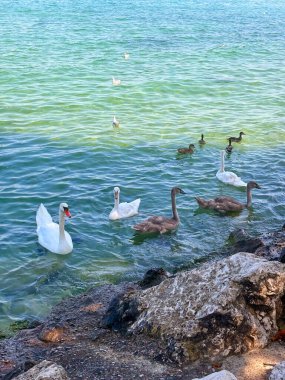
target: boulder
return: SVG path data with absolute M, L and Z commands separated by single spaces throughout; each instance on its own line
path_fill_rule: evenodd
M 285 378 L 285 360 L 274 367 L 269 377 L 269 380 L 284 380 Z
M 282 230 L 265 233 L 258 237 L 253 237 L 248 234 L 244 229 L 238 229 L 233 231 L 229 236 L 229 244 L 225 247 L 227 253 L 232 254 L 240 252 L 246 252 L 255 253 L 256 255 L 264 257 L 269 260 L 274 260 L 279 261 L 283 263 L 285 262 L 285 229 L 283 225 Z
M 132 315 L 136 315 L 136 320 L 129 328 L 129 332 L 135 334 L 146 333 L 160 338 L 167 343 L 168 354 L 173 359 L 177 361 L 220 358 L 233 354 L 243 353 L 251 349 L 265 347 L 277 330 L 277 319 L 282 313 L 283 307 L 281 299 L 285 291 L 285 265 L 276 261 L 269 261 L 250 253 L 241 252 L 219 261 L 207 263 L 198 268 L 180 273 L 174 278 L 168 278 L 157 286 L 141 291 L 135 291 L 132 295 L 128 294 L 127 304 L 132 305 Z M 120 308 L 124 310 L 124 315 L 128 315 L 128 310 L 122 306 L 124 300 L 120 299 Z M 133 310 L 135 304 L 137 311 Z
M 223 371 L 216 372 L 205 377 L 201 378 L 198 379 L 198 378 L 192 380 L 237 380 L 237 378 L 230 372 L 226 370 L 221 370 Z
M 44 360 L 26 372 L 16 377 L 15 380 L 69 380 L 69 377 L 68 377 L 66 372 L 62 366 L 58 365 L 55 363 L 45 360 Z

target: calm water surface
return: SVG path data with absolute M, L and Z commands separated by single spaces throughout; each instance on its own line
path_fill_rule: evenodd
M 1 9 L 0 22 L 0 142 L 1 148 L 0 175 L 0 330 L 6 332 L 13 321 L 44 317 L 51 307 L 62 298 L 81 292 L 92 286 L 124 280 L 138 280 L 149 267 L 162 266 L 170 270 L 212 258 L 225 243 L 230 231 L 241 227 L 250 233 L 259 233 L 280 227 L 284 223 L 285 115 L 285 67 L 284 63 L 285 35 L 285 2 L 217 0 L 179 1 L 95 1 L 17 0 L 13 2 L 0 0 Z M 253 208 L 233 217 L 223 217 L 198 209 L 194 196 L 212 197 L 219 194 L 227 194 L 245 201 L 245 191 L 224 185 L 216 180 L 215 174 L 219 167 L 220 150 L 225 148 L 228 136 L 237 135 L 240 130 L 246 134 L 241 144 L 235 144 L 233 154 L 226 159 L 226 168 L 235 172 L 245 181 L 255 179 L 263 188 L 254 192 Z M 37 243 L 35 215 L 41 201 L 58 222 L 58 206 L 61 201 L 67 202 L 74 217 L 65 224 L 74 241 L 74 251 L 63 257 L 48 252 Z M 171 215 L 170 188 L 180 186 L 187 194 L 176 197 L 182 225 L 176 233 L 142 240 L 133 236 L 132 225 L 153 214 Z M 113 205 L 113 186 L 120 186 L 122 202 L 141 197 L 140 215 L 111 223 L 107 217 Z M 177 157 L 176 149 L 196 142 L 196 151 L 191 157 Z M 208 143 L 201 149 L 197 143 L 203 132 Z M 122 126 L 115 130 L 111 124 L 115 114 Z M 121 79 L 121 86 L 112 86 L 112 76 Z M 126 61 L 122 55 L 127 51 L 131 57 Z

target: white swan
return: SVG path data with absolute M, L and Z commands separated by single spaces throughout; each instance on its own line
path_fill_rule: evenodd
M 72 240 L 68 232 L 64 231 L 65 214 L 67 217 L 71 217 L 67 203 L 61 203 L 59 207 L 59 224 L 54 223 L 51 216 L 48 212 L 45 206 L 42 203 L 39 207 L 36 216 L 37 228 L 38 240 L 41 245 L 48 250 L 54 253 L 59 254 L 67 254 L 71 252 L 73 248 Z
M 109 219 L 112 220 L 116 220 L 118 219 L 130 217 L 135 215 L 138 214 L 138 211 L 140 203 L 140 198 L 128 203 L 127 202 L 119 203 L 119 197 L 120 191 L 119 187 L 114 187 L 114 207 L 110 213 L 109 215 Z
M 114 127 L 119 127 L 120 125 L 119 119 L 118 121 L 114 115 L 113 120 L 112 124 L 113 126 Z
M 246 183 L 242 181 L 240 177 L 238 177 L 235 173 L 227 171 L 225 171 L 224 166 L 224 160 L 225 152 L 223 149 L 221 152 L 221 166 L 217 173 L 216 172 L 216 177 L 222 182 L 238 187 L 246 187 L 247 185 Z
M 124 54 L 124 59 L 127 60 L 128 60 L 130 55 L 128 54 L 130 53 L 126 52 Z
M 113 76 L 112 79 L 112 84 L 115 86 L 117 86 L 121 84 L 121 80 L 119 79 L 115 79 Z

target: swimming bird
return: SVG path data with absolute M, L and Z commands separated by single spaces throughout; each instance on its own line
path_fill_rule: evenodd
M 114 127 L 119 127 L 120 125 L 119 119 L 118 121 L 114 115 L 113 120 L 112 124 L 113 126 Z
M 190 144 L 188 148 L 180 148 L 176 151 L 178 151 L 178 153 L 183 154 L 187 154 L 187 153 L 191 154 L 193 153 L 195 148 L 194 144 Z
M 176 229 L 179 225 L 180 221 L 176 206 L 176 194 L 186 194 L 183 190 L 177 187 L 173 187 L 171 191 L 171 195 L 172 209 L 173 217 L 169 218 L 162 216 L 151 216 L 146 220 L 140 223 L 133 226 L 133 229 L 141 233 L 158 233 L 162 234 Z
M 243 181 L 242 181 L 240 177 L 239 177 L 234 173 L 229 171 L 225 171 L 224 166 L 224 160 L 225 152 L 223 149 L 221 152 L 221 166 L 217 173 L 216 174 L 217 179 L 224 183 L 232 185 L 238 187 L 245 187 L 248 185 Z
M 244 132 L 240 132 L 239 135 L 239 137 L 230 137 L 228 138 L 229 142 L 231 139 L 231 142 L 241 142 L 243 134 L 244 136 L 245 134 Z
M 251 191 L 254 188 L 260 189 L 261 187 L 254 181 L 250 181 L 247 185 L 247 202 L 244 204 L 231 197 L 227 196 L 216 197 L 215 199 L 207 200 L 197 197 L 195 198 L 200 207 L 210 209 L 212 209 L 221 213 L 224 213 L 234 211 L 240 211 L 251 206 L 252 202 L 252 198 Z
M 204 140 L 204 136 L 205 135 L 201 134 L 201 139 L 199 140 L 199 144 L 204 145 L 202 144 L 206 144 L 206 141 Z
M 118 219 L 130 217 L 138 214 L 138 211 L 140 203 L 140 198 L 128 203 L 128 202 L 119 203 L 120 188 L 118 187 L 114 187 L 114 207 L 110 213 L 109 215 L 109 219 L 112 220 L 116 220 Z
M 71 252 L 73 248 L 72 240 L 68 232 L 64 228 L 65 220 L 65 216 L 70 218 L 71 216 L 68 205 L 67 203 L 60 203 L 59 208 L 59 224 L 54 223 L 51 216 L 48 212 L 45 206 L 42 203 L 39 207 L 36 216 L 37 228 L 38 240 L 41 245 L 48 250 L 54 253 L 59 254 L 67 254 Z
M 231 142 L 232 142 L 231 138 L 229 138 L 229 143 L 227 147 L 225 149 L 228 154 L 232 153 L 232 151 L 233 147 Z
M 121 80 L 119 79 L 115 79 L 113 76 L 112 79 L 112 84 L 115 86 L 117 86 L 121 84 Z
M 129 53 L 125 52 L 124 55 L 124 59 L 127 60 L 129 59 Z

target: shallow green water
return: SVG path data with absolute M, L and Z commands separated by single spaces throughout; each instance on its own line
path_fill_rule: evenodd
M 5 11 L 0 14 L 1 53 L 0 76 L 0 142 L 1 146 L 0 209 L 1 214 L 0 279 L 0 329 L 5 330 L 13 320 L 43 317 L 57 301 L 94 285 L 123 280 L 137 280 L 149 267 L 162 266 L 169 270 L 209 258 L 224 245 L 231 230 L 244 227 L 249 233 L 258 233 L 280 227 L 284 222 L 284 191 L 285 145 L 284 86 L 285 80 L 284 57 L 285 4 L 280 0 L 271 4 L 264 1 L 178 1 L 145 2 L 89 1 L 20 1 L 10 2 L 0 0 L 0 5 Z M 228 136 L 237 135 L 240 130 L 246 133 L 241 144 L 236 144 L 233 153 L 226 161 L 226 168 L 235 172 L 245 181 L 255 179 L 263 188 L 254 192 L 253 208 L 233 217 L 223 217 L 199 211 L 194 197 L 198 195 L 209 198 L 219 194 L 227 194 L 244 201 L 245 191 L 218 183 L 215 177 L 219 164 L 220 150 L 226 147 Z M 42 201 L 56 221 L 60 201 L 68 201 L 73 217 L 66 226 L 74 241 L 74 252 L 64 257 L 47 252 L 37 242 L 35 218 L 37 208 Z M 143 240 L 134 239 L 132 225 L 152 214 L 171 214 L 170 189 L 177 184 L 188 194 L 176 198 L 182 225 L 176 233 Z M 112 222 L 107 219 L 113 204 L 113 186 L 120 186 L 122 202 L 141 197 L 140 214 L 134 218 Z M 197 148 L 192 157 L 177 157 L 176 148 L 196 142 Z M 207 145 L 200 149 L 197 143 L 201 133 L 205 134 Z M 113 114 L 120 120 L 121 126 L 118 130 L 112 127 Z M 112 76 L 122 79 L 122 86 L 112 86 Z M 131 53 L 128 61 L 122 57 L 125 51 Z

